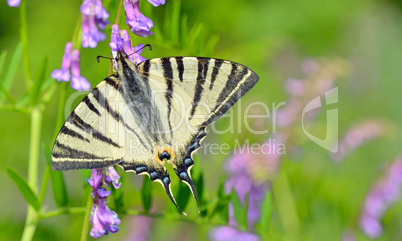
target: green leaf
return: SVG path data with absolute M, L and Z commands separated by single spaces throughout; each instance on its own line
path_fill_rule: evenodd
M 15 183 L 21 192 L 27 202 L 37 211 L 39 211 L 40 207 L 38 199 L 32 190 L 27 183 L 16 171 L 9 167 L 6 168 L 8 174 L 10 177 Z
M 172 11 L 170 15 L 171 19 L 170 26 L 169 24 L 170 34 L 170 38 L 171 42 L 176 43 L 178 43 L 179 39 L 179 32 L 180 20 L 181 2 L 182 1 L 178 0 L 176 1 L 172 1 Z
M 58 207 L 64 207 L 68 205 L 68 200 L 69 200 L 65 184 L 63 173 L 60 171 L 56 171 L 50 170 L 50 177 L 52 185 L 52 189 L 55 202 Z M 43 148 L 48 165 L 51 166 L 51 152 L 50 148 L 44 145 L 43 144 Z
M 18 99 L 16 104 L 19 106 L 25 106 L 23 107 L 27 106 L 28 102 L 29 103 L 30 96 L 29 98 L 29 93 L 27 92 L 25 93 Z
M 145 211 L 148 212 L 151 206 L 152 200 L 152 182 L 149 177 L 144 177 L 143 180 L 141 192 L 142 202 L 143 206 Z
M 241 204 L 241 202 L 239 198 L 234 189 L 233 189 L 231 193 L 231 200 L 232 206 L 233 204 L 235 218 L 239 226 L 245 228 L 246 226 L 246 220 L 244 216 L 244 210 Z
M 80 169 L 80 173 L 82 178 L 83 191 L 83 195 L 82 200 L 83 205 L 86 205 L 88 201 L 88 196 L 91 191 L 92 191 L 92 187 L 88 184 L 87 185 L 87 181 L 91 176 L 91 170 L 89 169 Z
M 35 72 L 34 82 L 31 88 L 30 93 L 30 100 L 31 106 L 33 106 L 37 104 L 42 83 L 44 82 L 46 71 L 47 63 L 48 59 L 45 55 L 42 59 L 41 63 L 39 65 L 36 74 Z
M 178 206 L 184 211 L 188 203 L 191 193 L 188 186 L 184 183 L 180 181 L 179 184 L 178 192 L 175 194 L 175 198 L 176 196 Z M 181 212 L 176 207 L 176 209 L 180 214 Z
M 126 182 L 122 181 L 123 180 L 125 179 L 126 172 L 123 171 L 123 172 L 117 170 L 121 178 L 121 184 L 120 188 L 116 189 L 113 185 L 111 185 L 111 189 L 113 194 L 114 199 L 115 209 L 116 211 L 120 211 L 124 206 L 124 202 L 123 195 L 124 186 Z
M 3 51 L 0 55 L 0 76 L 1 76 L 3 68 L 5 64 L 5 60 L 7 55 L 7 51 Z
M 267 192 L 263 201 L 261 209 L 260 229 L 261 234 L 266 234 L 269 232 L 272 216 L 272 194 L 271 192 Z
M 203 174 L 201 168 L 199 168 L 199 174 L 196 180 L 195 186 L 199 203 L 200 206 L 203 206 L 206 202 L 205 203 L 204 192 L 204 187 Z M 205 217 L 207 214 L 208 209 L 203 209 L 200 214 Z
M 0 81 L 1 89 L 8 92 L 9 88 L 10 88 L 11 84 L 17 70 L 22 71 L 22 66 L 20 60 L 21 60 L 22 52 L 22 43 L 19 43 L 16 48 L 9 61 L 4 75 L 1 76 Z M 4 100 L 5 94 L 2 92 L 0 92 L 0 104 Z
M 229 222 L 228 221 L 228 206 L 230 199 L 230 195 L 226 195 L 224 192 L 224 184 L 225 182 L 224 175 L 221 175 L 220 180 L 220 182 L 217 193 L 218 200 L 219 198 L 218 202 L 213 210 L 210 214 L 208 218 L 210 219 L 217 213 L 219 213 L 222 221 L 225 223 Z

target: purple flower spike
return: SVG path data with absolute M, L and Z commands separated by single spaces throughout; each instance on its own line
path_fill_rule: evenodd
M 106 39 L 106 37 L 104 33 L 99 30 L 105 30 L 105 28 L 109 23 L 107 20 L 109 14 L 103 6 L 101 0 L 85 0 L 81 6 L 80 10 L 82 14 L 82 47 L 89 47 L 93 48 L 97 46 L 97 43 Z
M 154 34 L 149 30 L 153 27 L 153 23 L 152 20 L 146 17 L 140 12 L 139 7 L 139 0 L 125 0 L 124 4 L 126 16 L 127 18 L 126 22 L 129 26 L 131 31 L 135 34 L 141 37 L 147 37 L 152 34 Z
M 219 226 L 211 231 L 209 234 L 209 239 L 213 241 L 229 241 L 227 240 L 236 241 L 259 241 L 260 239 L 257 235 L 252 233 L 240 231 L 232 227 L 226 226 Z
M 128 32 L 125 30 L 121 30 L 120 34 L 123 39 L 124 42 L 123 47 L 123 52 L 127 55 L 128 59 L 132 62 L 135 62 L 135 58 L 136 59 L 134 54 L 134 50 L 132 46 L 131 38 L 129 36 Z
M 21 0 L 7 0 L 7 4 L 11 7 L 18 7 L 20 4 Z
M 116 213 L 109 208 L 106 204 L 106 198 L 112 193 L 104 188 L 103 187 L 103 180 L 104 174 L 103 169 L 93 169 L 92 171 L 91 178 L 86 182 L 93 188 L 92 195 L 94 200 L 90 218 L 90 220 L 92 227 L 90 234 L 92 237 L 96 238 L 100 237 L 109 232 L 114 233 L 120 229 L 116 226 L 121 222 Z M 119 188 L 121 184 L 119 183 L 120 177 L 115 170 L 114 167 L 105 168 L 106 175 L 104 180 L 107 187 L 111 182 L 115 188 Z
M 117 56 L 117 51 L 122 51 L 128 58 L 131 62 L 135 62 L 137 64 L 147 59 L 143 58 L 140 54 L 144 45 L 140 44 L 133 48 L 132 45 L 131 39 L 127 31 L 123 30 L 119 31 L 118 25 L 116 25 L 116 24 L 112 26 L 112 30 L 111 41 L 109 44 L 112 50 L 112 54 L 114 58 Z M 114 66 L 116 70 L 118 68 L 117 63 L 118 62 L 114 61 Z
M 89 82 L 84 77 L 80 76 L 80 72 L 79 61 L 80 54 L 78 50 L 73 50 L 72 57 L 72 67 L 71 65 L 72 76 L 71 87 L 76 90 L 89 90 L 90 88 L 91 87 Z
M 385 176 L 380 179 L 369 192 L 366 197 L 363 207 L 362 213 L 360 217 L 360 227 L 367 236 L 371 238 L 376 238 L 380 237 L 383 231 L 382 226 L 380 222 L 382 218 L 387 210 L 398 198 L 402 184 L 402 161 L 401 157 L 398 157 L 389 168 Z
M 148 0 L 149 4 L 150 3 L 155 7 L 159 6 L 160 5 L 164 5 L 165 4 L 165 0 Z
M 51 77 L 59 81 L 69 81 L 71 76 L 70 73 L 70 69 L 72 60 L 71 57 L 72 47 L 72 43 L 70 42 L 68 42 L 65 47 L 65 51 L 63 57 L 62 63 L 62 67 L 61 69 L 57 69 L 52 72 Z
M 101 187 L 102 183 L 103 175 L 103 170 L 101 169 L 92 169 L 91 178 L 87 180 L 87 182 L 92 188 L 96 189 L 100 187 Z
M 110 48 L 111 46 L 112 51 L 117 51 L 123 48 L 124 39 L 120 37 L 120 35 L 119 28 L 117 24 L 113 24 L 112 26 L 112 30 L 111 41 L 109 44 Z
M 117 189 L 121 187 L 120 178 L 121 180 L 121 178 L 113 166 L 106 168 L 107 173 L 106 171 L 105 183 L 108 187 L 111 182 L 116 190 Z
M 92 209 L 90 220 L 92 225 L 92 228 L 90 234 L 93 238 L 97 238 L 102 236 L 108 232 L 115 233 L 120 229 L 116 226 L 121 222 L 117 214 L 113 211 L 105 204 L 105 200 L 103 199 L 99 199 L 94 201 L 94 205 Z

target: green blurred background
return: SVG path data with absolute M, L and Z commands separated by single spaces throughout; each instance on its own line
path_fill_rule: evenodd
M 355 230 L 357 240 L 369 240 L 358 228 L 358 219 L 365 196 L 373 183 L 384 175 L 387 166 L 400 154 L 402 111 L 400 106 L 402 85 L 402 18 L 400 1 L 347 0 L 291 0 L 287 1 L 271 0 L 242 1 L 238 0 L 210 0 L 196 1 L 182 0 L 178 36 L 169 31 L 175 23 L 169 16 L 172 12 L 172 0 L 166 0 L 166 4 L 157 8 L 142 0 L 140 7 L 144 14 L 153 20 L 155 35 L 145 39 L 133 36 L 133 43 L 151 43 L 153 51 L 144 50 L 142 55 L 146 58 L 187 55 L 223 58 L 244 64 L 254 70 L 261 77 L 257 87 L 244 97 L 244 103 L 259 101 L 269 104 L 287 101 L 288 95 L 284 89 L 285 80 L 292 77 L 303 78 L 300 68 L 301 61 L 306 58 L 321 59 L 341 59 L 347 63 L 347 73 L 337 79 L 336 84 L 339 88 L 339 132 L 341 137 L 352 124 L 368 119 L 386 119 L 392 128 L 392 133 L 372 141 L 346 157 L 343 162 L 335 163 L 329 159 L 328 152 L 301 135 L 298 141 L 301 150 L 294 156 L 287 155 L 281 168 L 285 168 L 297 215 L 298 240 L 341 240 L 346 230 Z M 29 116 L 16 112 L 0 110 L 0 231 L 0 240 L 18 240 L 23 230 L 26 212 L 26 203 L 15 185 L 6 174 L 5 167 L 11 166 L 26 178 L 30 130 Z M 65 43 L 71 40 L 82 1 L 45 1 L 27 1 L 29 56 L 32 73 L 37 68 L 44 55 L 48 57 L 48 76 L 54 68 L 60 68 Z M 208 240 L 207 232 L 213 225 L 155 218 L 152 227 L 151 240 Z M 44 220 L 39 224 L 34 240 L 76 240 L 80 236 L 83 215 L 65 215 Z M 108 75 L 109 62 L 105 60 L 97 64 L 96 55 L 109 55 L 110 26 L 105 30 L 108 38 L 94 49 L 81 49 L 81 72 L 94 86 Z M 9 57 L 19 43 L 19 17 L 18 8 L 9 8 L 4 0 L 0 4 L 0 50 L 9 52 Z M 198 161 L 204 174 L 206 199 L 213 198 L 217 190 L 223 164 L 227 156 L 202 154 Z M 383 219 L 384 233 L 378 240 L 400 240 L 402 233 L 402 201 L 393 204 Z M 51 146 L 55 126 L 59 98 L 57 92 L 46 110 L 43 120 L 42 142 Z M 65 172 L 70 206 L 83 206 L 82 178 L 79 171 Z M 126 174 L 124 191 L 126 206 L 140 210 L 140 192 L 142 177 Z M 235 139 L 259 142 L 267 139 L 268 135 L 253 135 L 244 131 L 222 135 L 211 134 L 204 143 L 213 142 L 226 142 L 233 148 Z M 121 216 L 120 232 L 101 238 L 105 240 L 127 240 L 133 227 L 132 216 Z M 157 183 L 153 192 L 155 210 L 162 213 L 171 208 L 163 191 Z M 270 236 L 272 240 L 286 240 L 286 229 L 279 218 L 274 218 Z M 21 62 L 21 71 L 17 71 L 10 93 L 17 99 L 25 92 Z M 45 202 L 46 209 L 51 210 L 55 207 L 49 187 Z M 110 21 L 114 21 L 116 4 L 106 2 L 105 7 L 111 12 Z M 39 165 L 41 174 L 47 162 L 42 154 Z M 216 124 L 224 127 L 228 120 L 222 120 Z M 194 211 L 195 207 L 193 200 L 187 210 Z M 325 115 L 318 120 L 325 123 Z M 69 95 L 75 92 L 70 88 Z

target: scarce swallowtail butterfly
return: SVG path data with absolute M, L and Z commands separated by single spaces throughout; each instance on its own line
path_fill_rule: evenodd
M 171 180 L 165 165 L 165 161 L 172 166 L 179 179 L 188 185 L 198 205 L 195 188 L 189 171 L 194 164 L 192 157 L 206 135 L 206 127 L 222 116 L 247 92 L 256 84 L 259 78 L 257 74 L 247 67 L 240 64 L 220 59 L 197 57 L 166 57 L 147 60 L 136 65 L 119 51 L 116 59 L 118 66 L 116 74 L 109 76 L 88 93 L 68 118 L 59 133 L 53 147 L 51 162 L 53 170 L 92 169 L 103 168 L 114 165 L 119 165 L 125 170 L 148 175 L 151 180 L 161 183 L 172 202 L 178 207 L 171 191 Z

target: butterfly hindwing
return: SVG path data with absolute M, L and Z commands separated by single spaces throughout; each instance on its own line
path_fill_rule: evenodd
M 253 87 L 258 80 L 258 76 L 250 69 L 240 64 L 224 60 L 210 58 L 190 57 L 168 57 L 156 59 L 147 60 L 138 64 L 138 70 L 149 83 L 150 87 L 155 94 L 154 98 L 160 110 L 160 119 L 164 120 L 163 129 L 165 136 L 165 142 L 172 146 L 175 154 L 174 158 L 168 160 L 181 180 L 189 186 L 195 198 L 196 196 L 193 182 L 191 178 L 190 170 L 194 163 L 192 157 L 193 153 L 200 147 L 202 139 L 206 136 L 206 127 L 224 115 L 246 92 Z

